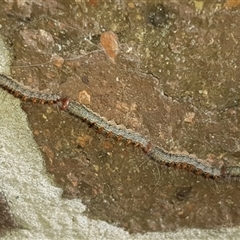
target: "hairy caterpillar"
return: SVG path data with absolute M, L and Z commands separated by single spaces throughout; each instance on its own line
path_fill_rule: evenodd
M 171 166 L 186 170 L 194 173 L 198 175 L 201 175 L 205 177 L 215 178 L 219 178 L 223 176 L 222 171 L 218 169 L 206 164 L 201 162 L 196 158 L 192 156 L 188 155 L 181 155 L 169 153 L 158 147 L 152 147 L 152 151 L 148 154 L 150 158 L 151 158 L 157 162 L 163 163 L 168 166 Z
M 1 74 L 0 72 L 0 86 L 5 89 L 12 93 L 16 97 L 22 98 L 24 100 L 29 100 L 35 103 L 37 102 L 42 104 L 49 103 L 57 103 L 60 99 L 61 98 L 59 95 L 50 93 L 46 93 L 39 91 L 34 90 L 24 86 L 12 78 L 4 74 Z
M 103 117 L 102 117 L 88 108 L 84 105 L 74 101 L 68 101 L 66 108 L 70 113 L 82 119 L 87 121 L 89 123 L 94 125 L 99 129 L 103 131 L 107 134 L 112 134 L 121 139 L 122 138 L 126 140 L 130 143 L 134 143 L 136 146 L 140 146 L 142 147 L 144 151 L 148 152 L 148 151 L 150 144 L 149 140 L 137 133 L 131 130 L 126 128 L 122 125 L 118 125 L 114 122 L 113 121 L 109 121 Z
M 240 166 L 226 166 L 228 167 L 223 167 L 222 171 L 222 175 L 226 177 L 239 177 L 240 175 Z

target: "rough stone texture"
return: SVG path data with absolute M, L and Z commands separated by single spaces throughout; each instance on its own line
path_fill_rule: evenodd
M 146 18 L 139 11 L 145 8 L 145 3 L 125 5 L 123 0 L 112 6 L 91 2 L 92 6 L 80 1 L 73 1 L 68 5 L 63 1 L 29 1 L 4 1 L 1 21 L 3 34 L 13 47 L 15 60 L 14 65 L 28 65 L 28 67 L 13 67 L 12 74 L 21 82 L 34 88 L 55 91 L 61 91 L 74 98 L 79 95 L 80 90 L 85 89 L 91 97 L 91 108 L 103 115 L 149 136 L 153 141 L 167 149 L 190 152 L 204 159 L 208 158 L 215 163 L 220 163 L 224 160 L 230 164 L 239 164 L 239 117 L 238 81 L 239 70 L 238 66 L 239 12 L 213 11 L 214 1 L 202 13 L 195 11 L 192 4 L 176 4 L 176 1 L 165 1 L 170 20 L 166 20 L 163 12 L 159 7 L 151 6 L 151 21 L 154 25 L 146 24 Z M 78 121 L 57 112 L 46 106 L 42 107 L 24 104 L 32 130 L 38 142 L 38 146 L 33 142 L 31 133 L 26 124 L 26 117 L 19 107 L 19 101 L 2 92 L 3 100 L 1 106 L 1 169 L 2 189 L 18 222 L 23 227 L 5 238 L 18 238 L 20 233 L 23 238 L 94 238 L 98 237 L 107 238 L 131 239 L 128 233 L 118 229 L 97 221 L 87 220 L 81 213 L 85 208 L 79 199 L 71 200 L 62 200 L 62 191 L 49 181 L 39 149 L 48 156 L 45 158 L 48 171 L 57 183 L 62 182 L 65 197 L 78 197 L 84 200 L 88 208 L 88 214 L 118 225 L 119 214 L 122 226 L 136 232 L 142 232 L 145 228 L 154 231 L 160 228 L 167 229 L 181 225 L 193 227 L 196 219 L 206 227 L 227 225 L 232 226 L 239 222 L 238 183 L 222 184 L 196 178 L 191 175 L 168 170 L 151 165 L 141 154 L 98 136 L 90 130 L 83 129 Z M 109 28 L 120 35 L 121 51 L 115 65 L 110 64 L 107 57 L 97 46 L 99 33 Z M 202 231 L 182 231 L 178 235 L 170 234 L 147 234 L 153 238 L 168 236 L 174 238 L 187 234 L 189 238 L 206 236 Z M 226 234 L 237 237 L 239 231 L 222 229 L 217 231 L 207 231 L 206 234 L 226 238 Z M 79 130 L 69 141 L 65 136 L 74 126 Z M 83 148 L 84 156 L 78 155 L 79 150 L 74 144 L 75 137 Z M 58 56 L 63 60 L 59 64 L 49 59 Z M 174 196 L 174 189 L 178 197 L 187 201 L 177 202 Z M 1 58 L 5 65 L 11 65 L 8 58 Z M 52 133 L 59 133 L 60 141 L 55 144 L 56 137 Z M 225 26 L 219 29 L 223 20 Z M 147 239 L 146 235 L 137 237 Z M 162 27 L 169 21 L 167 28 Z M 189 193 L 183 191 L 190 188 Z M 173 210 L 171 217 L 169 209 Z M 73 174 L 76 169 L 80 171 Z
M 7 198 L 10 203 L 10 207 L 19 225 L 23 227 L 18 229 L 7 232 L 1 239 L 66 239 L 160 239 L 174 239 L 179 238 L 190 239 L 200 237 L 224 239 L 231 237 L 240 238 L 240 231 L 237 229 L 224 229 L 216 231 L 186 230 L 173 233 L 149 233 L 142 235 L 137 234 L 132 236 L 120 229 L 112 226 L 104 222 L 91 220 L 82 214 L 85 208 L 83 204 L 78 199 L 72 200 L 65 200 L 61 198 L 62 190 L 54 186 L 51 180 L 47 175 L 44 166 L 44 161 L 38 148 L 32 137 L 32 133 L 29 129 L 26 116 L 20 107 L 20 101 L 1 89 L 0 91 L 0 99 L 1 103 L 0 108 L 1 113 L 0 118 L 1 123 L 0 128 L 1 137 L 0 140 L 0 174 L 1 180 L 0 189 L 5 193 Z M 1 59 L 0 66 L 1 72 L 8 72 L 8 66 L 5 64 L 10 62 L 8 51 L 0 39 Z

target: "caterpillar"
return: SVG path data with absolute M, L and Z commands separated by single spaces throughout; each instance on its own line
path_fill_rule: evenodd
M 58 94 L 46 93 L 39 91 L 34 90 L 27 87 L 21 84 L 14 79 L 4 74 L 1 74 L 0 72 L 0 86 L 5 89 L 11 93 L 16 97 L 18 97 L 24 100 L 28 100 L 33 102 L 35 103 L 39 103 L 43 104 L 48 103 L 57 103 L 61 98 Z
M 122 125 L 117 125 L 114 121 L 110 121 L 96 113 L 84 105 L 78 102 L 70 100 L 69 98 L 64 98 L 57 94 L 46 93 L 30 89 L 8 76 L 0 73 L 0 86 L 12 93 L 15 97 L 19 97 L 24 100 L 29 100 L 35 103 L 47 104 L 57 103 L 61 110 L 65 111 L 85 121 L 94 126 L 102 132 L 108 135 L 112 135 L 119 139 L 125 139 L 128 144 L 131 143 L 142 148 L 149 158 L 159 163 L 162 163 L 170 167 L 175 167 L 189 171 L 207 178 L 217 179 L 218 178 L 233 178 L 240 177 L 240 166 L 230 166 L 226 167 L 224 166 L 220 169 L 214 167 L 206 163 L 202 162 L 195 157 L 188 155 L 175 154 L 168 152 L 157 146 L 153 146 L 149 140 L 143 136 Z
M 125 139 L 128 143 L 132 143 L 136 146 L 140 146 L 145 152 L 148 152 L 150 148 L 150 141 L 146 139 L 146 138 L 122 125 L 118 125 L 113 121 L 108 121 L 106 118 L 102 117 L 88 108 L 84 105 L 80 103 L 73 101 L 67 100 L 69 101 L 64 101 L 63 105 L 65 110 L 66 110 L 72 114 L 82 119 L 95 126 L 106 134 L 109 135 L 113 135 L 117 137 L 119 139 Z
M 222 176 L 227 177 L 239 177 L 240 175 L 240 166 L 226 166 L 228 167 L 223 167 L 222 170 Z
M 201 175 L 207 178 L 212 178 L 214 179 L 219 178 L 224 176 L 221 169 L 218 169 L 211 166 L 203 163 L 201 162 L 196 158 L 192 156 L 188 155 L 182 155 L 174 154 L 167 152 L 160 148 L 156 146 L 151 148 L 153 149 L 148 153 L 148 154 L 150 158 L 157 162 L 162 163 L 163 163 L 168 166 L 171 166 L 186 170 L 194 173 L 198 175 Z

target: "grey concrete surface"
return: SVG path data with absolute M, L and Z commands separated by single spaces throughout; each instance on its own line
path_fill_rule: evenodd
M 114 226 L 101 221 L 90 220 L 83 213 L 85 207 L 79 199 L 71 200 L 66 200 L 61 198 L 62 189 L 56 187 L 46 173 L 42 156 L 40 151 L 34 140 L 28 125 L 27 118 L 20 105 L 22 103 L 4 90 L 0 89 L 0 182 L 0 191 L 3 191 L 7 198 L 11 209 L 17 220 L 24 228 L 15 230 L 7 233 L 2 239 L 91 239 L 134 239 L 138 240 L 145 239 L 240 239 L 240 232 L 238 228 L 206 231 L 195 229 L 191 230 L 187 229 L 169 233 L 147 233 L 143 235 L 130 235 L 123 230 Z M 0 38 L 0 72 L 9 73 L 10 57 L 8 50 L 5 46 L 3 41 Z

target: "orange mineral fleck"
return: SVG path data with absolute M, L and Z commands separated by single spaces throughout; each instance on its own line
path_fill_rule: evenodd
M 229 9 L 232 8 L 236 7 L 240 5 L 240 0 L 226 0 L 226 1 L 224 5 L 225 7 Z
M 103 47 L 105 52 L 111 60 L 115 63 L 116 54 L 117 55 L 119 50 L 118 39 L 117 35 L 113 32 L 112 31 L 108 31 L 103 33 L 102 33 L 100 38 L 100 42 L 102 46 Z
M 82 104 L 89 105 L 91 102 L 91 98 L 90 94 L 86 93 L 88 92 L 84 90 L 82 91 L 80 91 L 79 94 L 78 98 L 79 102 L 84 103 Z

